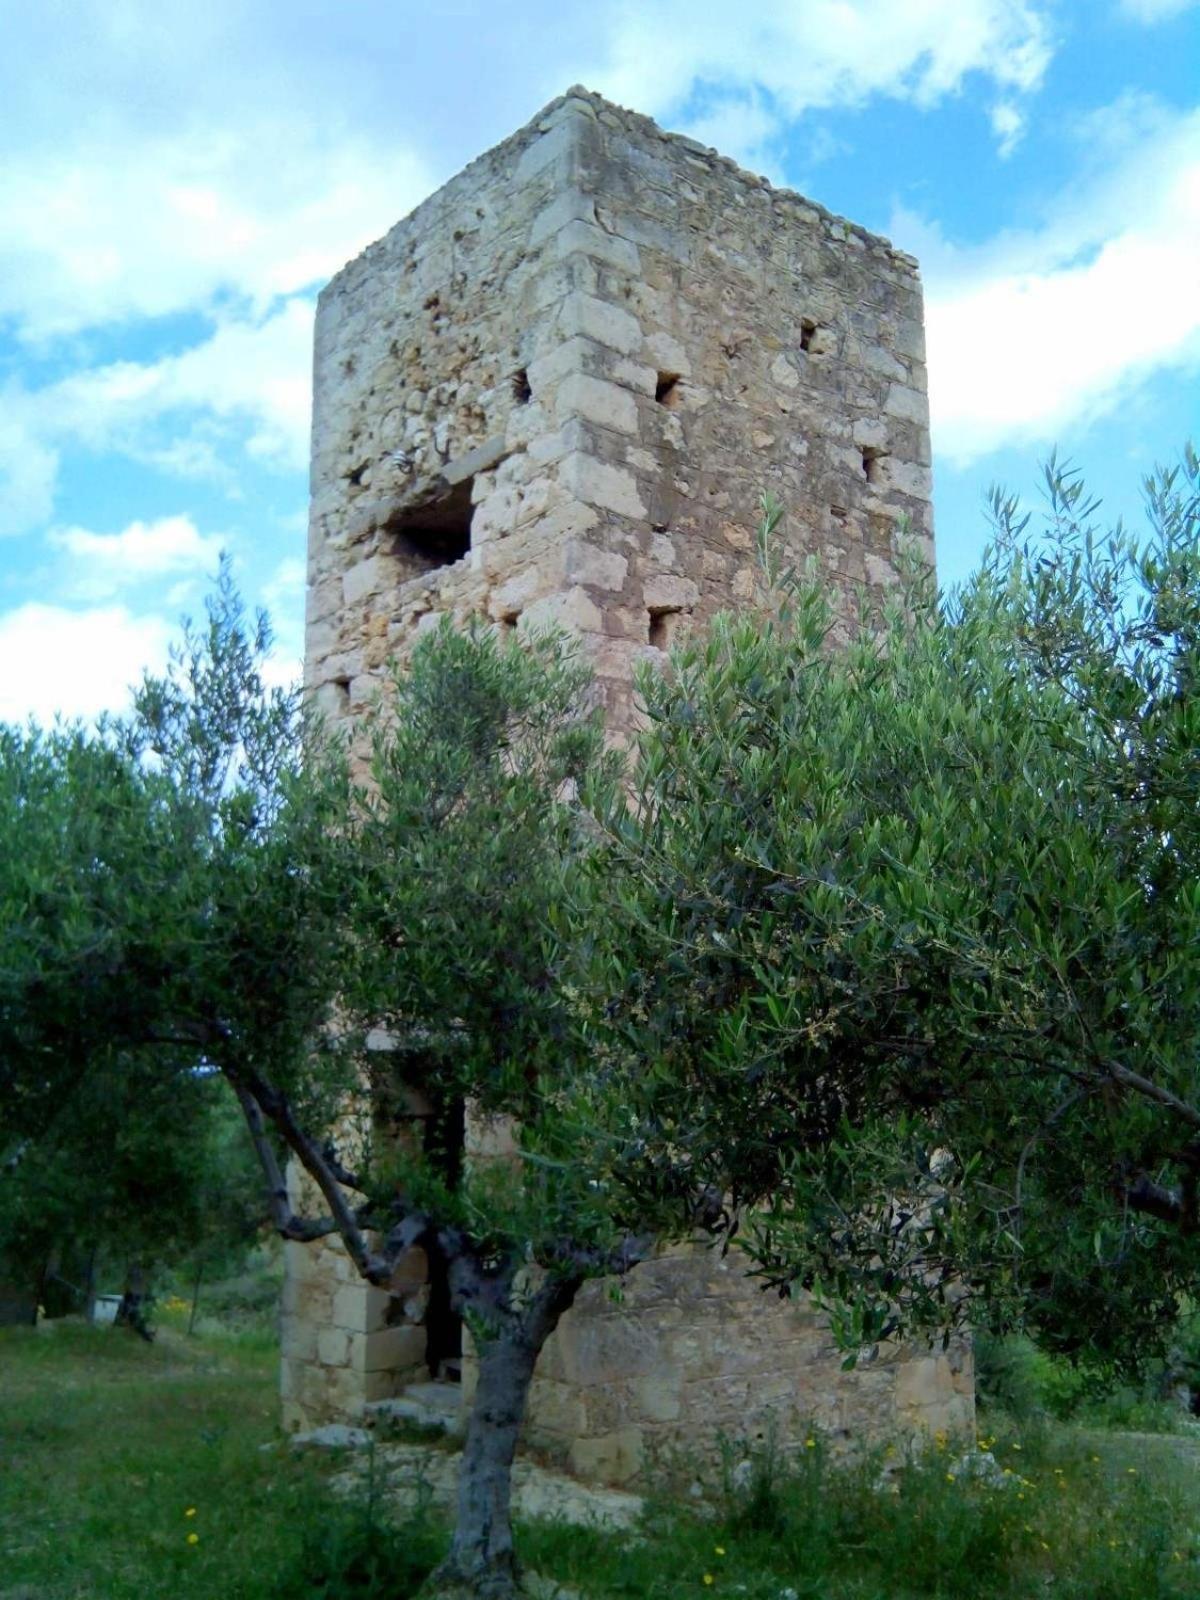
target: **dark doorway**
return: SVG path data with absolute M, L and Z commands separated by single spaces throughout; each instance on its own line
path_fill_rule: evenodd
M 433 1380 L 458 1381 L 461 1377 L 461 1363 L 463 1348 L 462 1316 L 452 1308 L 447 1263 L 439 1251 L 431 1245 L 427 1251 L 429 1292 L 425 1317 L 427 1367 Z M 465 1102 L 454 1098 L 429 1117 L 426 1136 L 428 1152 L 442 1169 L 448 1184 L 453 1187 L 461 1177 L 465 1151 Z

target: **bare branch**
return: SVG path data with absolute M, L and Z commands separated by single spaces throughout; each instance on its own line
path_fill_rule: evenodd
M 266 1131 L 260 1106 L 250 1091 L 235 1081 L 233 1086 L 242 1108 L 251 1139 L 266 1179 L 266 1194 L 273 1224 L 283 1238 L 305 1242 L 328 1236 L 338 1230 L 333 1218 L 305 1219 L 295 1214 L 291 1208 L 285 1179 Z
M 362 1228 L 360 1215 L 350 1204 L 326 1157 L 299 1125 L 286 1096 L 255 1072 L 226 1068 L 226 1074 L 239 1095 L 244 1088 L 278 1130 L 284 1141 L 316 1184 L 329 1208 L 334 1231 L 339 1233 L 360 1274 L 371 1283 L 384 1284 L 390 1276 L 393 1263 L 373 1252 L 369 1247 Z
M 1106 1061 L 1103 1065 L 1104 1072 L 1114 1081 L 1171 1110 L 1190 1126 L 1200 1129 L 1200 1109 L 1183 1100 L 1171 1091 L 1139 1073 L 1116 1062 Z

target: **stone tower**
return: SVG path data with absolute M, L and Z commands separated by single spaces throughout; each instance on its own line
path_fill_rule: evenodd
M 739 169 L 717 153 L 576 88 L 458 175 L 331 281 L 319 300 L 316 336 L 306 678 L 328 716 L 362 716 L 387 665 L 442 616 L 484 616 L 505 629 L 557 623 L 582 635 L 616 735 L 632 723 L 634 666 L 719 610 L 754 602 L 754 527 L 763 490 L 784 502 L 790 555 L 816 554 L 844 610 L 890 585 L 901 517 L 933 561 L 922 299 L 916 263 L 881 239 Z M 588 1287 L 546 1351 L 532 1398 L 531 1437 L 581 1474 L 624 1481 L 662 1450 L 707 1435 L 819 1424 L 835 1435 L 912 1424 L 954 1429 L 971 1422 L 969 1355 L 889 1350 L 872 1366 L 847 1374 L 811 1307 L 765 1301 L 728 1258 L 685 1249 L 635 1269 L 618 1313 L 599 1284 Z M 290 1244 L 284 1312 L 284 1404 L 290 1426 L 353 1415 L 436 1366 L 417 1262 L 406 1301 L 362 1286 L 338 1247 Z

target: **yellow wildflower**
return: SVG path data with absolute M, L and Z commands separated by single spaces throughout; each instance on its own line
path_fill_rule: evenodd
M 186 1518 L 194 1518 L 196 1515 L 196 1507 L 190 1507 L 186 1509 L 184 1514 Z
M 703 1583 L 707 1586 L 711 1586 L 715 1581 L 713 1574 L 709 1573 L 705 1573 L 703 1576 Z
M 724 1557 L 726 1554 L 726 1549 L 720 1545 L 714 1547 L 714 1553 L 719 1556 Z
M 199 1534 L 192 1532 L 187 1535 L 187 1544 L 193 1546 L 199 1542 Z

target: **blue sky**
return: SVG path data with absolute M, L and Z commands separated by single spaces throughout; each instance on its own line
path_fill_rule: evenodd
M 1111 514 L 1138 515 L 1140 476 L 1200 431 L 1200 3 L 1196 0 L 564 0 L 415 5 L 403 0 L 155 0 L 0 0 L 5 49 L 0 65 L 0 634 L 0 718 L 92 714 L 119 703 L 142 667 L 160 665 L 181 613 L 198 609 L 220 548 L 231 551 L 247 598 L 268 604 L 277 625 L 279 674 L 289 673 L 301 647 L 311 307 L 323 281 L 445 179 L 573 82 L 582 82 L 887 235 L 921 259 L 926 284 L 939 566 L 945 581 L 969 572 L 987 539 L 982 497 L 996 479 L 1034 499 L 1039 461 L 1055 443 L 1083 468 Z

